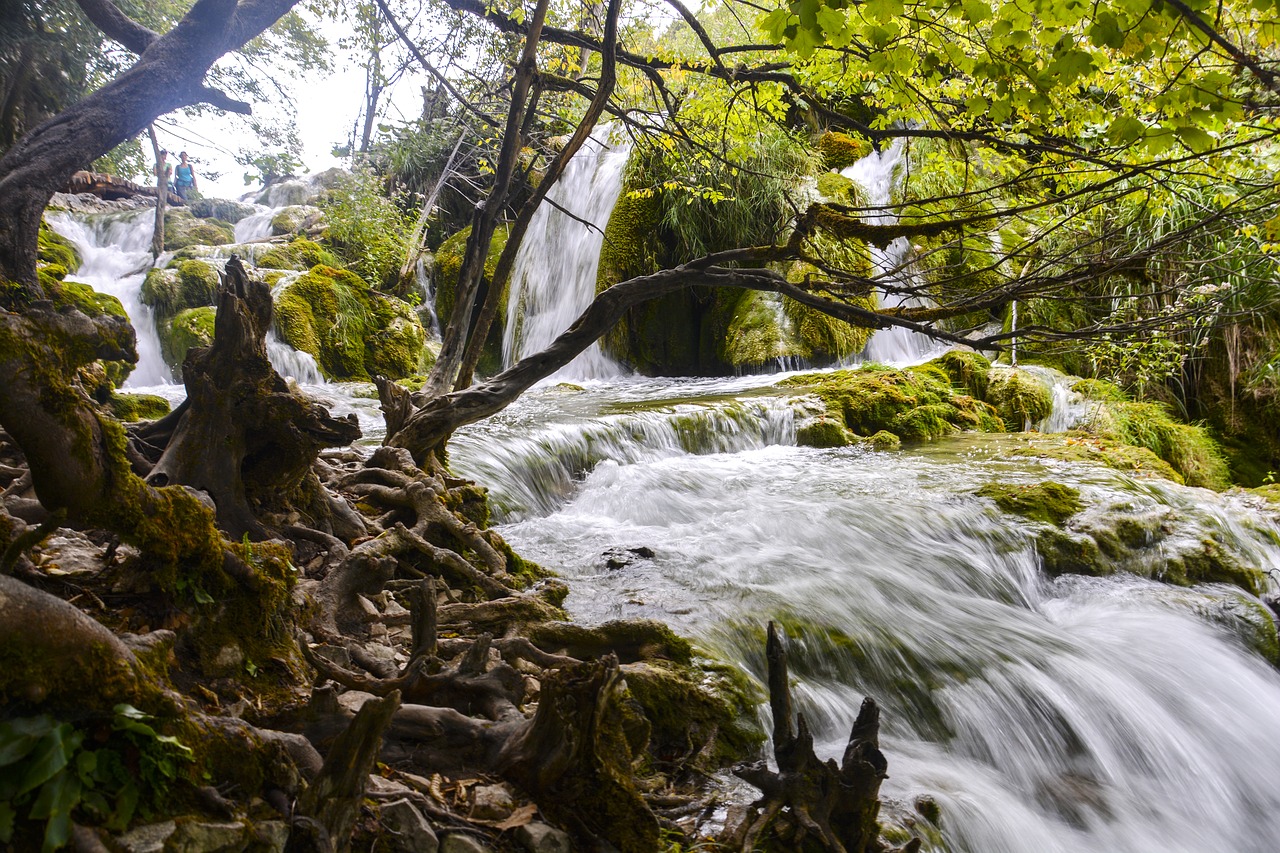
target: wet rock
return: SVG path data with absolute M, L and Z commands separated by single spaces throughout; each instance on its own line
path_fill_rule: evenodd
M 169 820 L 159 823 L 140 826 L 118 837 L 115 842 L 126 853 L 163 853 L 165 842 L 176 831 L 176 821 Z
M 605 567 L 610 570 L 616 570 L 621 569 L 635 562 L 637 558 L 642 559 L 653 559 L 655 555 L 654 551 L 647 547 L 642 546 L 633 548 L 611 548 L 602 553 Z
M 490 848 L 471 836 L 460 834 L 452 834 L 445 837 L 439 848 L 439 853 L 491 853 Z
M 165 844 L 165 853 L 238 853 L 246 848 L 249 839 L 248 827 L 239 822 L 204 822 L 197 819 L 178 819 L 175 831 Z
M 510 816 L 516 806 L 511 790 L 504 784 L 478 786 L 474 789 L 471 816 L 474 819 L 490 821 L 500 821 Z
M 288 840 L 290 832 L 289 825 L 283 821 L 263 821 L 254 825 L 252 833 L 252 843 L 249 849 L 253 853 L 282 853 Z M 434 853 L 433 847 L 426 853 Z
M 543 823 L 537 822 L 532 822 L 516 829 L 516 839 L 525 846 L 530 853 L 571 853 L 572 849 L 571 840 L 567 833 Z
M 1047 481 L 1032 485 L 988 483 L 978 489 L 977 495 L 992 499 L 1000 509 L 1032 520 L 1060 526 L 1069 518 L 1083 509 L 1078 490 L 1052 481 Z
M 437 853 L 440 845 L 437 837 L 428 822 L 414 805 L 406 799 L 401 799 L 386 804 L 381 807 L 381 823 L 384 830 L 383 839 L 393 851 L 403 851 L 403 853 Z

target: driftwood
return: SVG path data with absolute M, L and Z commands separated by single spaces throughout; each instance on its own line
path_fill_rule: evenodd
M 72 194 L 86 193 L 94 195 L 105 200 L 116 200 L 140 196 L 155 198 L 159 195 L 155 187 L 139 185 L 131 181 L 108 174 L 85 171 L 76 171 L 68 180 L 63 191 Z M 166 203 L 171 206 L 185 206 L 185 201 L 174 192 L 165 192 Z
M 736 766 L 733 773 L 761 790 L 763 797 L 752 805 L 749 815 L 726 839 L 734 850 L 752 850 L 771 837 L 791 850 L 830 853 L 880 853 L 886 849 L 879 838 L 879 786 L 886 776 L 887 762 L 878 747 L 879 709 L 873 698 L 865 698 L 852 729 L 841 763 L 819 760 L 813 750 L 813 739 L 803 714 L 797 714 L 794 729 L 786 650 L 773 622 L 769 622 L 766 652 L 775 759 L 779 770 L 773 771 L 762 761 Z M 902 853 L 914 853 L 921 847 L 919 838 L 901 848 Z

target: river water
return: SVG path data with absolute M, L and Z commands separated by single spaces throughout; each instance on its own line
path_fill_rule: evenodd
M 929 796 L 941 806 L 941 827 L 926 849 L 990 853 L 1267 853 L 1280 844 L 1280 676 L 1231 629 L 1243 593 L 1220 585 L 1183 589 L 1122 573 L 1106 578 L 1046 577 L 1033 548 L 1034 527 L 973 494 L 984 483 L 1062 482 L 1079 489 L 1090 513 L 1162 514 L 1169 536 L 1144 557 L 1155 565 L 1178 549 L 1208 540 L 1260 569 L 1280 570 L 1280 530 L 1273 515 L 1246 500 L 1086 465 L 1015 457 L 1005 437 L 961 436 L 891 452 L 796 447 L 796 405 L 769 387 L 780 376 L 706 380 L 600 376 L 600 366 L 586 363 L 569 384 L 545 383 L 494 418 L 460 431 L 450 447 L 453 469 L 489 487 L 500 531 L 520 553 L 558 571 L 571 583 L 568 610 L 584 623 L 631 616 L 662 619 L 693 638 L 703 650 L 763 678 L 763 625 L 777 619 L 789 629 L 796 700 L 813 725 L 821 755 L 837 756 L 864 694 L 883 706 L 883 748 L 890 762 L 884 795 L 904 803 Z M 305 388 L 340 413 L 356 412 L 372 446 L 383 428 L 368 385 L 314 384 Z M 83 277 L 135 309 L 138 259 L 111 261 L 87 253 Z M 138 255 L 130 230 L 99 223 L 78 232 L 70 217 L 54 218 L 59 230 L 89 242 L 116 240 L 117 255 Z M 134 388 L 181 398 L 181 389 L 148 365 L 134 374 Z M 1065 392 L 1051 425 L 1059 429 L 1071 418 Z M 141 342 L 148 318 L 137 314 Z

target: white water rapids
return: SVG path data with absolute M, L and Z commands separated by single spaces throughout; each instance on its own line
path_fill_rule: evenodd
M 793 409 L 782 396 L 761 390 L 778 376 L 715 380 L 598 379 L 576 386 L 543 385 L 500 414 L 455 435 L 450 465 L 489 488 L 502 533 L 521 554 L 563 574 L 572 586 L 567 609 L 585 623 L 626 616 L 656 617 L 695 638 L 703 648 L 763 678 L 763 625 L 772 618 L 792 627 L 791 659 L 797 704 L 812 723 L 823 756 L 838 756 L 863 696 L 872 694 L 884 709 L 882 746 L 890 764 L 884 795 L 908 804 L 925 795 L 941 805 L 941 826 L 925 849 L 961 853 L 1270 853 L 1280 837 L 1280 675 L 1226 626 L 1242 595 L 1227 587 L 1178 588 L 1128 575 L 1048 578 L 1032 546 L 1033 527 L 973 494 L 982 484 L 1057 481 L 1079 488 L 1086 504 L 1128 514 L 1163 513 L 1170 536 L 1147 556 L 1157 570 L 1174 548 L 1209 543 L 1260 569 L 1280 570 L 1280 530 L 1274 516 L 1242 499 L 1089 466 L 1012 457 L 1003 438 L 960 436 L 896 452 L 796 447 Z M 149 316 L 134 313 L 149 233 L 128 217 L 95 221 L 90 231 L 116 241 L 118 257 L 96 256 L 72 225 L 54 216 L 56 226 L 80 244 L 87 266 L 76 276 L 124 300 L 144 339 Z M 354 410 L 370 444 L 378 441 L 382 421 L 367 386 L 330 385 L 308 390 L 341 414 Z M 608 569 L 605 553 L 644 547 L 654 554 Z M 561 243 L 543 243 L 558 269 L 581 265 Z M 541 310 L 528 301 L 520 328 L 531 336 Z M 1063 390 L 1053 426 L 1069 417 Z

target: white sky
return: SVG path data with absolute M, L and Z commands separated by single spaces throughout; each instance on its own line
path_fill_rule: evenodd
M 346 163 L 330 155 L 333 147 L 347 142 L 360 115 L 364 98 L 365 72 L 337 43 L 342 27 L 326 22 L 319 29 L 329 40 L 334 73 L 327 75 L 314 74 L 301 80 L 287 81 L 297 109 L 297 128 L 304 147 L 303 162 L 311 174 Z M 250 148 L 258 144 L 245 119 L 237 116 L 207 116 L 191 119 L 178 112 L 159 118 L 156 124 L 158 142 L 170 152 L 170 162 L 176 162 L 178 153 L 185 150 L 195 162 L 199 191 L 206 196 L 238 198 L 259 185 L 244 185 L 245 168 L 235 162 L 234 156 L 241 148 Z M 420 87 L 426 82 L 425 74 L 411 73 L 405 75 L 381 97 L 382 121 L 392 124 L 417 118 L 421 109 Z M 253 104 L 256 113 L 275 108 L 270 104 Z M 217 180 L 206 178 L 206 172 L 222 172 Z

